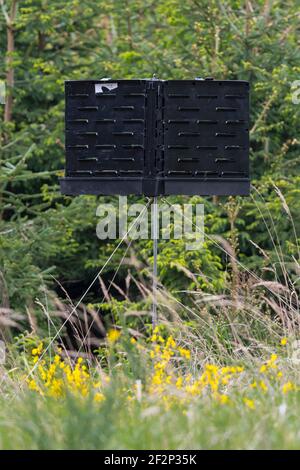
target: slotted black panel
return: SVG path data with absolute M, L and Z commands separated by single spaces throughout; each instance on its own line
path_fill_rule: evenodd
M 171 194 L 249 194 L 248 146 L 249 92 L 248 82 L 207 80 L 163 81 L 153 80 L 68 81 L 65 86 L 66 100 L 66 176 L 61 181 L 62 192 L 66 194 L 144 194 L 148 195 Z
M 116 193 L 120 190 L 126 192 L 125 186 L 114 185 L 114 179 L 122 183 L 122 177 L 142 177 L 144 168 L 145 154 L 145 122 L 146 82 L 139 80 L 117 81 L 112 84 L 96 81 L 67 81 L 65 86 L 66 102 L 66 171 L 67 183 L 71 185 L 71 193 L 110 193 L 113 188 Z M 88 181 L 97 180 L 99 184 L 97 188 L 90 187 Z M 66 183 L 62 182 L 63 190 Z M 133 191 L 138 190 L 134 185 Z M 111 90 L 108 85 L 112 85 Z
M 193 81 L 169 81 L 164 84 L 164 158 L 165 193 L 183 192 L 187 194 L 243 194 L 248 191 L 249 167 L 248 159 L 249 145 L 248 141 L 249 117 L 249 86 L 247 82 L 233 81 L 197 80 Z

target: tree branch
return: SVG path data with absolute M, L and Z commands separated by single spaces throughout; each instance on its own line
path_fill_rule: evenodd
M 17 7 L 18 0 L 13 0 L 11 6 L 10 13 L 8 16 L 5 5 L 3 0 L 1 0 L 1 8 L 6 20 L 7 40 L 6 62 L 7 66 L 6 77 L 6 83 L 8 90 L 8 92 L 5 104 L 4 115 L 4 122 L 9 122 L 12 120 L 13 98 L 12 94 L 14 86 L 14 75 L 13 58 L 13 54 L 15 50 L 15 33 L 13 25 L 16 19 Z

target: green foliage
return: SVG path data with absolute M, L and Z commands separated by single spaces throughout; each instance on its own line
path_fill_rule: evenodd
M 121 400 L 121 391 L 112 388 L 106 402 L 100 406 L 87 400 L 83 401 L 70 397 L 64 403 L 58 403 L 56 399 L 46 399 L 27 394 L 20 399 L 15 399 L 13 403 L 1 402 L 0 449 L 28 450 L 79 449 L 192 449 L 282 449 L 297 450 L 299 446 L 299 437 L 297 431 L 297 416 L 299 412 L 299 393 L 287 398 L 283 404 L 281 394 L 275 394 L 267 400 L 262 399 L 258 410 L 254 411 L 241 405 L 238 410 L 234 407 L 208 404 L 206 400 L 200 400 L 189 409 L 189 413 L 183 413 L 173 408 L 167 411 L 153 403 L 136 403 L 130 407 Z M 279 418 L 281 425 L 277 426 Z
M 184 252 L 182 240 L 159 241 L 159 262 L 160 282 L 186 302 L 189 300 L 181 291 L 196 290 L 214 293 L 231 293 L 234 269 L 223 241 L 227 241 L 244 268 L 239 265 L 240 276 L 249 269 L 269 280 L 287 281 L 290 287 L 297 289 L 299 280 L 297 234 L 299 230 L 299 139 L 300 107 L 293 104 L 291 98 L 291 83 L 300 78 L 299 23 L 298 7 L 293 0 L 245 2 L 230 0 L 225 2 L 201 0 L 163 0 L 157 3 L 150 0 L 105 1 L 77 0 L 64 1 L 26 0 L 19 2 L 14 27 L 14 52 L 7 54 L 6 22 L 13 0 L 6 0 L 0 16 L 0 79 L 5 79 L 10 66 L 14 71 L 14 86 L 7 91 L 13 95 L 12 121 L 0 123 L 0 247 L 0 281 L 2 305 L 24 312 L 36 299 L 44 288 L 59 289 L 52 276 L 65 286 L 75 285 L 74 297 L 78 298 L 116 247 L 118 241 L 102 242 L 96 238 L 96 208 L 99 201 L 93 197 L 66 198 L 59 195 L 57 182 L 64 165 L 64 108 L 63 83 L 65 79 L 99 78 L 109 76 L 120 78 L 149 77 L 155 73 L 162 79 L 207 76 L 223 79 L 248 79 L 251 84 L 251 172 L 255 189 L 250 198 L 232 200 L 229 205 L 227 198 L 205 199 L 205 227 L 207 237 L 203 250 Z M 122 262 L 126 243 L 119 249 L 101 275 L 107 286 L 122 261 L 115 281 L 124 291 L 129 274 L 150 287 L 149 269 L 152 261 L 152 245 L 150 241 L 136 241 L 131 244 Z M 132 280 L 126 300 L 114 290 L 115 300 L 101 307 L 119 314 L 130 304 L 149 307 L 149 299 L 143 299 Z M 103 293 L 97 289 L 85 299 L 96 305 L 102 305 Z M 178 203 L 186 198 L 169 198 Z M 216 245 L 215 234 L 222 238 Z

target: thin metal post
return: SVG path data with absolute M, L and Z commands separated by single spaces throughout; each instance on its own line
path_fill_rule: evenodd
M 158 200 L 157 196 L 153 197 L 152 212 L 152 220 L 153 228 L 152 232 L 153 242 L 153 278 L 152 293 L 153 297 L 152 312 L 152 325 L 154 329 L 157 324 L 158 320 L 157 311 L 157 261 L 158 243 L 158 239 L 159 235 L 158 230 L 159 223 L 158 216 Z

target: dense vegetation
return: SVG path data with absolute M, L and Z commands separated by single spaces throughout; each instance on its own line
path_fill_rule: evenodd
M 20 406 L 29 420 L 30 407 L 40 399 L 33 389 L 25 399 L 17 386 L 31 370 L 31 348 L 37 348 L 41 339 L 48 344 L 51 338 L 56 340 L 43 353 L 50 362 L 58 342 L 71 362 L 76 350 L 81 351 L 91 368 L 96 359 L 96 370 L 113 371 L 119 360 L 126 370 L 119 376 L 117 397 L 123 380 L 144 380 L 140 371 L 132 370 L 126 351 L 114 353 L 116 362 L 108 366 L 104 336 L 112 324 L 125 335 L 145 342 L 150 332 L 152 241 L 125 241 L 106 265 L 119 240 L 102 242 L 96 236 L 96 208 L 101 198 L 89 196 L 72 198 L 60 196 L 58 180 L 64 169 L 64 80 L 109 77 L 123 78 L 150 77 L 154 74 L 163 79 L 206 77 L 250 80 L 251 87 L 251 196 L 246 198 L 191 198 L 195 202 L 204 202 L 206 240 L 202 250 L 185 252 L 183 240 L 159 240 L 159 322 L 193 353 L 194 362 L 181 373 L 197 375 L 205 363 L 223 365 L 238 362 L 265 361 L 286 336 L 290 345 L 299 333 L 299 253 L 300 200 L 299 151 L 300 107 L 292 102 L 293 82 L 300 79 L 300 14 L 297 2 L 273 0 L 162 0 L 158 2 L 147 0 L 67 0 L 0 0 L 0 78 L 7 87 L 6 103 L 0 107 L 0 331 L 9 351 L 3 393 L 17 395 L 14 426 L 19 426 Z M 50 397 L 43 444 L 37 440 L 10 441 L 10 437 L 0 438 L 2 447 L 77 447 L 69 440 L 49 441 L 57 415 L 50 417 L 55 406 Z M 236 411 L 215 410 L 204 398 L 194 416 L 197 421 L 204 406 L 214 429 L 235 423 Z M 294 396 L 290 401 L 297 410 L 297 375 L 293 369 L 271 398 L 280 406 L 284 383 Z M 297 446 L 297 441 L 278 433 L 266 441 L 253 439 L 249 446 Z M 106 441 L 93 441 L 95 446 L 148 446 L 132 438 L 130 442 L 115 438 L 114 422 Z M 241 418 L 233 438 L 223 445 L 246 447 L 240 438 L 239 428 L 245 421 Z M 78 420 L 82 414 L 89 420 L 93 415 L 93 404 L 88 410 L 78 402 Z M 112 406 L 118 416 L 115 404 L 107 399 L 100 403 L 104 417 Z M 270 410 L 265 433 L 280 418 Z M 222 447 L 222 441 L 200 442 L 199 447 Z M 191 425 L 184 414 L 178 420 L 177 426 L 186 429 Z M 255 418 L 249 418 L 246 434 L 255 428 Z M 148 436 L 149 446 L 163 446 L 152 436 Z M 248 415 L 256 412 L 240 399 Z M 165 446 L 180 446 L 170 436 Z M 269 407 L 261 388 L 262 409 Z M 169 201 L 187 201 L 184 197 L 171 197 Z M 90 284 L 101 269 L 101 273 L 89 290 Z M 5 436 L 11 423 L 0 431 Z M 18 370 L 15 381 L 10 370 Z M 64 426 L 75 427 L 67 419 Z M 197 435 L 190 441 L 196 446 Z M 61 326 L 71 312 L 71 319 Z M 118 198 L 109 198 L 115 205 Z

